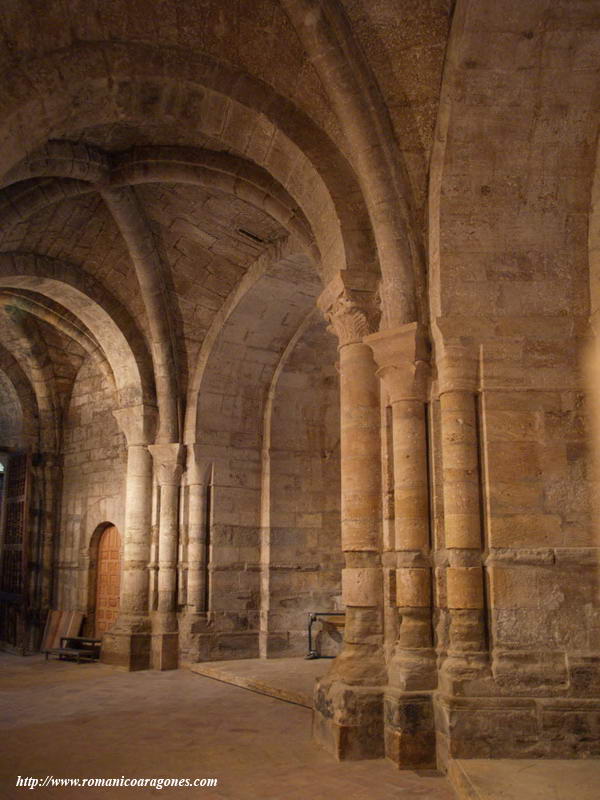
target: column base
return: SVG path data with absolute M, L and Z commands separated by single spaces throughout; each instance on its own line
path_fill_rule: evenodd
M 187 611 L 179 616 L 178 621 L 180 664 L 186 665 L 197 662 L 201 660 L 201 649 L 199 643 L 199 636 L 206 633 L 209 624 L 206 613 Z
M 388 666 L 388 676 L 390 685 L 403 692 L 421 692 L 436 689 L 438 680 L 436 655 L 433 648 L 398 649 L 394 654 Z
M 516 759 L 539 759 L 600 758 L 600 735 L 597 722 L 600 715 L 600 701 L 596 698 L 550 697 L 529 698 L 525 697 L 508 698 L 504 697 L 456 698 L 439 695 L 435 697 L 439 767 L 446 770 L 449 759 L 488 759 L 493 758 Z
M 163 671 L 177 669 L 179 660 L 178 646 L 179 634 L 176 632 L 158 633 L 152 635 L 152 669 Z
M 259 631 L 240 629 L 233 620 L 215 619 L 212 614 L 189 612 L 179 616 L 179 659 L 180 665 L 209 661 L 259 658 Z
M 109 632 L 103 635 L 100 662 L 124 668 L 129 671 L 151 669 L 151 635 L 146 632 L 127 633 Z
M 388 691 L 384 698 L 385 740 L 385 755 L 401 769 L 434 769 L 436 765 L 436 742 L 434 712 L 432 694 L 428 692 L 417 692 L 411 693 Z
M 385 753 L 383 722 L 383 689 L 378 687 L 354 686 L 326 678 L 317 682 L 315 689 L 313 719 L 313 737 L 316 742 L 330 753 L 338 760 L 355 760 L 381 758 Z
M 438 687 L 443 694 L 455 696 L 492 696 L 498 692 L 492 677 L 489 656 L 489 652 L 460 653 L 449 653 L 442 665 L 439 676 Z

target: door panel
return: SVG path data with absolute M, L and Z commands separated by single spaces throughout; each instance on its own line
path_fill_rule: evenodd
M 119 609 L 120 575 L 121 568 L 120 559 L 120 536 L 114 525 L 105 529 L 101 536 L 98 549 L 98 560 L 95 621 L 95 635 L 99 637 L 113 626 L 116 620 Z

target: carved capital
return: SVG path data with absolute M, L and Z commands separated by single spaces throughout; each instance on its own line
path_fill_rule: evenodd
M 153 441 L 155 435 L 158 413 L 155 407 L 142 404 L 134 406 L 131 406 L 114 410 L 113 414 L 122 432 L 126 437 L 128 446 L 142 445 L 146 445 Z
M 479 363 L 476 355 L 472 349 L 461 344 L 448 344 L 443 350 L 438 362 L 438 394 L 441 395 L 448 392 L 464 392 L 475 394 L 479 388 Z
M 378 277 L 370 273 L 359 273 L 343 270 L 332 280 L 318 299 L 318 305 L 329 324 L 329 330 L 337 336 L 341 346 L 362 341 L 364 337 L 372 333 L 377 329 L 381 315 L 380 302 L 378 291 Z
M 197 444 L 187 445 L 187 460 L 186 465 L 187 485 L 206 485 L 209 483 L 212 469 L 213 460 L 203 455 L 204 448 Z
M 460 321 L 444 318 L 436 320 L 435 324 L 441 335 L 441 339 L 436 349 L 437 356 L 436 361 L 438 374 L 439 394 L 460 391 L 474 393 L 478 392 L 480 379 L 479 374 L 479 348 L 475 338 L 463 336 Z
M 185 447 L 180 444 L 155 444 L 148 448 L 153 458 L 155 471 L 159 485 L 179 485 L 183 469 L 183 462 Z
M 402 400 L 418 400 L 425 401 L 429 371 L 429 347 L 427 337 L 419 324 L 415 322 L 392 329 L 373 334 L 365 338 L 365 343 L 371 347 L 378 368 L 377 372 L 390 396 L 392 403 Z

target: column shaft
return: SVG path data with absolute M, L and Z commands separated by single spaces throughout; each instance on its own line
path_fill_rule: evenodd
M 447 601 L 450 617 L 448 657 L 444 665 L 444 672 L 460 674 L 473 671 L 477 661 L 481 661 L 486 647 L 483 578 L 481 555 L 482 545 L 476 395 L 470 390 L 445 391 L 440 397 L 441 411 L 445 537 L 449 563 L 446 573 L 447 583 Z
M 178 546 L 179 483 L 163 483 L 160 488 L 159 543 L 159 552 L 158 563 L 159 567 L 158 578 L 158 612 L 165 614 L 174 614 L 176 606 Z
M 188 529 L 188 571 L 187 594 L 187 607 L 194 613 L 202 613 L 206 611 L 205 604 L 207 575 L 206 574 L 206 534 L 205 525 L 206 503 L 206 486 L 199 484 L 193 484 L 188 486 L 188 512 L 189 516 Z
M 342 573 L 342 597 L 346 607 L 344 644 L 330 671 L 316 683 L 313 735 L 339 758 L 381 757 L 384 753 L 383 732 L 383 687 L 387 679 L 383 650 L 383 577 L 381 561 L 381 433 L 379 388 L 374 360 L 370 349 L 362 339 L 374 330 L 380 316 L 377 298 L 377 277 L 371 274 L 342 271 L 329 285 L 319 299 L 319 305 L 339 340 L 341 452 L 341 538 L 346 565 Z
M 378 388 L 373 359 L 370 348 L 362 343 L 351 343 L 340 348 L 341 459 L 342 527 L 342 547 L 345 552 L 353 551 L 379 553 L 380 545 L 380 532 L 379 527 L 381 499 L 380 452 L 380 417 Z
M 341 534 L 346 566 L 343 572 L 342 593 L 346 608 L 345 646 L 337 665 L 337 671 L 346 683 L 375 685 L 385 680 L 382 652 L 383 642 L 382 603 L 382 578 L 380 548 L 381 484 L 380 447 L 380 414 L 378 386 L 372 354 L 369 347 L 361 343 L 351 343 L 340 347 L 341 459 Z
M 179 495 L 182 467 L 183 447 L 178 443 L 152 445 L 149 449 L 153 457 L 159 493 L 158 546 L 158 573 L 157 588 L 158 592 L 157 609 L 153 617 L 152 663 L 154 668 L 164 670 L 177 668 L 179 655 L 177 608 L 177 581 L 179 518 Z
M 121 572 L 119 615 L 115 626 L 103 636 L 102 660 L 132 670 L 149 668 L 150 662 L 149 573 L 148 569 L 150 554 L 152 509 L 152 459 L 147 443 L 152 440 L 156 419 L 156 409 L 151 406 L 139 405 L 114 410 L 114 415 L 127 440 L 127 460 L 125 490 L 125 517 L 123 534 L 123 560 Z
M 431 590 L 429 558 L 429 500 L 425 406 L 421 400 L 408 399 L 393 402 L 394 490 L 395 512 L 395 545 L 398 558 L 398 568 L 396 572 L 396 603 L 401 617 L 399 634 L 389 668 L 390 685 L 406 690 L 432 689 L 436 686 L 435 657 L 432 645 Z
M 151 504 L 152 484 L 152 459 L 146 445 L 133 445 L 128 447 L 127 456 L 125 507 L 125 529 L 123 533 L 123 560 L 120 597 L 120 612 L 116 627 L 129 630 L 147 627 L 148 605 L 148 564 L 150 553 Z
M 448 391 L 440 396 L 441 410 L 443 451 L 443 489 L 446 547 L 450 548 L 479 550 L 481 546 L 481 528 L 479 486 L 476 399 L 474 393 L 462 391 Z
M 435 744 L 434 719 L 431 692 L 437 685 L 436 661 L 432 638 L 430 542 L 426 403 L 429 375 L 429 346 L 426 334 L 417 323 L 409 323 L 400 327 L 375 333 L 365 339 L 373 351 L 382 383 L 392 407 L 392 441 L 394 488 L 394 522 L 393 561 L 388 555 L 388 562 L 397 566 L 391 577 L 388 602 L 395 603 L 397 609 L 385 634 L 393 641 L 388 663 L 388 684 L 385 694 L 385 754 L 401 768 L 427 768 L 435 765 Z
M 399 400 L 392 403 L 393 445 L 394 463 L 394 491 L 396 550 L 403 551 L 429 551 L 429 514 L 425 407 L 423 401 L 416 400 Z

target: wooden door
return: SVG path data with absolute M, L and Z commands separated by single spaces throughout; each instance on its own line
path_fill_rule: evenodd
M 119 609 L 120 575 L 121 566 L 120 561 L 120 536 L 115 526 L 109 526 L 103 532 L 100 538 L 98 549 L 95 625 L 95 636 L 99 637 L 113 626 L 116 620 Z

